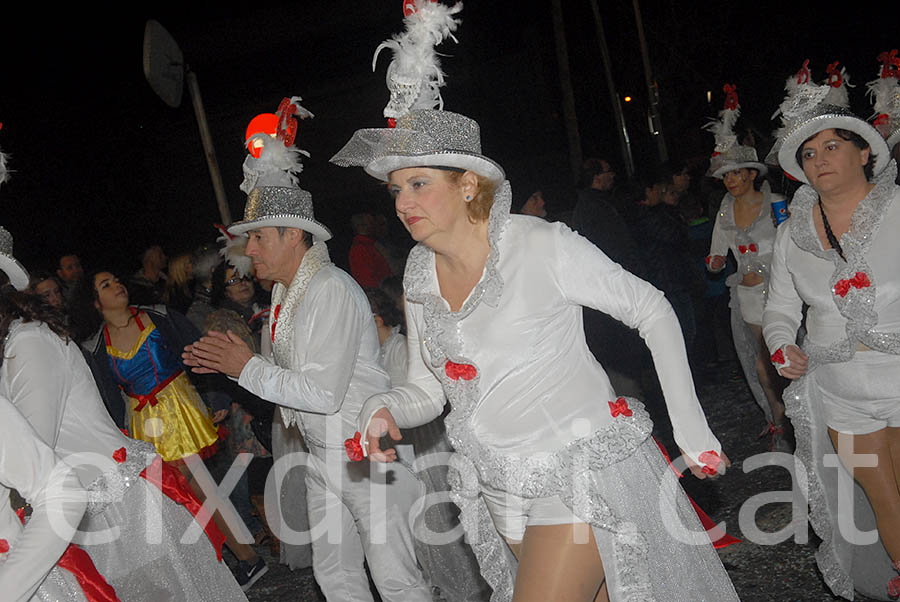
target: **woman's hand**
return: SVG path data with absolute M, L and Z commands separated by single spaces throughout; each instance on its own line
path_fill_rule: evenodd
M 796 379 L 806 375 L 808 364 L 808 356 L 796 345 L 787 345 L 784 349 L 784 354 L 789 361 L 788 365 L 779 369 L 778 373 L 782 376 L 789 379 Z
M 718 466 L 712 466 L 708 462 L 707 466 L 717 469 L 715 474 L 709 474 L 703 471 L 704 467 L 697 464 L 681 449 L 682 456 L 685 460 L 693 476 L 699 479 L 715 478 L 725 473 L 725 469 L 731 467 L 731 463 L 724 451 L 721 451 L 717 458 L 718 462 Z M 724 468 L 722 468 L 721 464 L 724 464 Z
M 368 451 L 369 461 L 384 462 L 394 462 L 397 458 L 396 450 L 392 448 L 381 450 L 380 445 L 380 440 L 383 435 L 388 434 L 393 441 L 400 441 L 402 437 L 400 430 L 388 408 L 381 408 L 372 415 L 366 434 L 364 445 Z
M 724 256 L 718 255 L 711 255 L 709 263 L 709 270 L 713 272 L 717 272 L 723 269 L 725 265 L 726 260 Z

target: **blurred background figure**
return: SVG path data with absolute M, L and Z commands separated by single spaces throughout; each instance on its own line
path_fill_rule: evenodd
M 193 272 L 192 253 L 184 252 L 174 257 L 168 264 L 168 278 L 165 282 L 163 298 L 165 304 L 183 314 L 186 313 L 192 302 L 193 292 Z
M 167 264 L 167 258 L 160 245 L 153 245 L 144 251 L 141 258 L 142 266 L 129 280 L 127 285 L 130 299 L 137 305 L 154 305 L 163 303 L 165 289 L 167 277 L 163 270 Z

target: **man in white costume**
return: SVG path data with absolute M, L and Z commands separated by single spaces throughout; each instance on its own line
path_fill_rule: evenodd
M 431 594 L 416 561 L 408 516 L 413 502 L 425 492 L 423 486 L 406 467 L 396 465 L 386 474 L 363 462 L 350 462 L 345 452 L 345 440 L 353 439 L 359 410 L 367 398 L 389 388 L 389 377 L 379 363 L 379 343 L 367 297 L 351 277 L 331 263 L 325 241 L 332 237 L 328 229 L 314 219 L 311 194 L 299 188 L 292 173 L 299 172 L 299 164 L 287 172 L 267 168 L 272 153 L 283 153 L 286 146 L 277 138 L 266 142 L 261 158 L 245 162 L 245 187 L 250 189 L 243 219 L 227 229 L 233 234 L 250 234 L 245 253 L 252 258 L 257 277 L 275 281 L 269 323 L 263 334 L 263 354 L 254 354 L 235 334 L 213 332 L 185 350 L 185 361 L 199 371 L 218 371 L 237 379 L 240 386 L 280 406 L 285 425 L 297 425 L 310 452 L 307 463 L 307 502 L 311 528 L 314 575 L 327 599 L 338 601 L 373 601 L 363 564 L 366 560 L 381 598 L 386 601 L 431 601 Z

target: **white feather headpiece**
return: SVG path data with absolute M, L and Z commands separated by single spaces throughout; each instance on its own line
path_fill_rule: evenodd
M 219 224 L 215 224 L 216 229 L 220 231 L 221 235 L 215 240 L 222 245 L 218 252 L 228 265 L 233 267 L 236 275 L 241 276 L 253 276 L 254 272 L 251 258 L 245 255 L 246 244 L 248 239 L 244 236 L 235 236 L 228 233 L 224 226 Z
M 8 156 L 0 150 L 0 185 L 8 181 L 8 175 L 7 162 Z
M 734 127 L 740 114 L 740 107 L 735 86 L 726 83 L 723 87 L 723 91 L 727 94 L 723 109 L 719 113 L 719 119 L 713 119 L 702 128 L 712 133 L 715 139 L 715 154 L 725 153 L 737 143 L 737 138 L 734 132 Z
M 894 49 L 889 52 L 883 52 L 877 57 L 881 65 L 878 77 L 867 84 L 867 93 L 873 104 L 874 113 L 873 117 L 874 121 L 873 125 L 888 139 L 889 146 L 893 146 L 900 138 L 900 78 L 900 59 L 897 55 L 898 51 Z
M 282 130 L 282 124 L 290 121 L 292 114 L 301 119 L 312 118 L 313 114 L 298 103 L 302 100 L 298 95 L 282 102 L 277 114 L 279 118 L 279 129 L 275 137 L 262 133 L 254 134 L 245 144 L 258 140 L 262 142 L 262 149 L 259 158 L 248 155 L 243 164 L 244 179 L 239 188 L 248 195 L 257 186 L 273 186 L 296 187 L 299 182 L 298 176 L 303 170 L 301 155 L 309 157 L 309 153 L 293 146 L 296 130 Z
M 461 22 L 453 16 L 462 11 L 462 2 L 449 7 L 432 0 L 409 0 L 404 7 L 406 15 L 404 19 L 406 30 L 381 43 L 376 49 L 373 59 L 373 72 L 381 50 L 388 48 L 393 51 L 393 59 L 388 69 L 386 78 L 391 97 L 383 113 L 385 117 L 396 119 L 415 109 L 443 109 L 443 102 L 439 90 L 444 84 L 444 75 L 440 67 L 440 62 L 434 47 L 448 37 L 456 42 L 456 38 L 452 34 Z

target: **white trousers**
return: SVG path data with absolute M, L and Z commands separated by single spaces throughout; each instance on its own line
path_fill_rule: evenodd
M 306 476 L 307 500 L 312 540 L 314 575 L 327 600 L 337 602 L 368 602 L 373 601 L 363 563 L 367 561 L 372 578 L 384 602 L 432 602 L 431 588 L 425 581 L 416 559 L 409 515 L 413 503 L 426 493 L 424 486 L 405 466 L 398 463 L 388 464 L 349 461 L 343 451 L 312 447 Z

